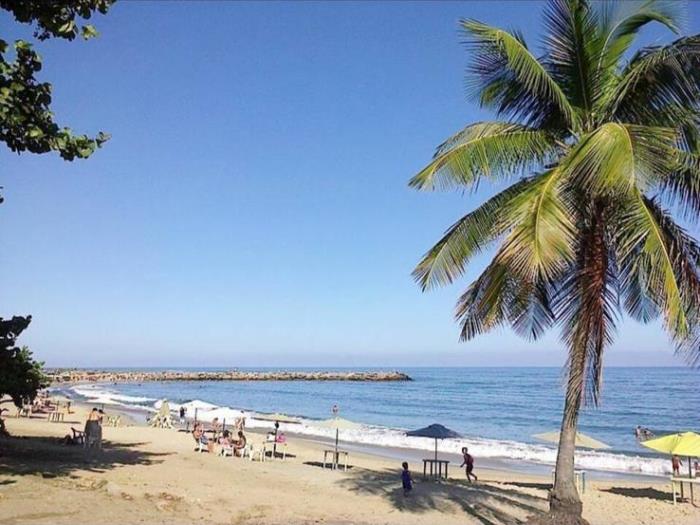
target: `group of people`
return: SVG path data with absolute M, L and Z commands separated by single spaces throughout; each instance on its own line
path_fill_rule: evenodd
M 463 447 L 461 450 L 463 458 L 463 461 L 459 468 L 465 467 L 465 474 L 469 483 L 472 483 L 472 477 L 474 481 L 478 481 L 477 476 L 473 473 L 474 467 L 474 458 L 468 451 L 468 447 Z M 408 462 L 403 462 L 402 465 L 401 477 L 404 496 L 408 496 L 413 488 L 413 481 Z
M 638 441 L 642 441 L 653 438 L 654 434 L 648 428 L 638 425 L 635 429 L 635 436 Z
M 194 438 L 197 443 L 206 447 L 208 452 L 213 453 L 217 444 L 221 447 L 220 452 L 223 455 L 227 450 L 231 450 L 235 456 L 241 456 L 242 450 L 246 447 L 247 439 L 242 429 L 237 431 L 237 438 L 234 438 L 232 433 L 228 430 L 220 431 L 220 426 L 217 421 L 212 421 L 211 429 L 205 429 L 203 422 L 196 422 L 192 433 Z M 212 436 L 207 435 L 208 431 Z

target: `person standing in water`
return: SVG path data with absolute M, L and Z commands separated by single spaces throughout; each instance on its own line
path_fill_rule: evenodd
M 468 480 L 471 484 L 471 477 L 473 477 L 474 481 L 478 481 L 477 475 L 473 474 L 474 462 L 474 458 L 468 452 L 468 448 L 463 446 L 462 450 L 463 458 L 463 462 L 460 467 L 466 466 L 465 472 Z
M 678 455 L 673 455 L 672 458 L 672 463 L 673 475 L 677 478 L 680 474 L 680 467 L 682 466 L 682 462 Z

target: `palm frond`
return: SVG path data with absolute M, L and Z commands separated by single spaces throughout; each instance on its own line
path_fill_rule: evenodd
M 556 319 L 552 307 L 552 297 L 555 293 L 553 289 L 552 283 L 540 278 L 534 281 L 520 280 L 519 285 L 515 289 L 508 312 L 508 320 L 516 333 L 529 340 L 536 340 L 555 323 Z
M 553 137 L 547 132 L 519 125 L 499 122 L 479 122 L 471 125 L 451 137 L 437 148 L 433 161 L 409 181 L 409 186 L 421 189 L 445 189 L 476 186 L 482 177 L 493 178 L 507 176 L 511 177 L 523 174 L 543 164 L 553 157 L 556 145 Z
M 674 33 L 678 33 L 682 17 L 680 2 L 652 0 L 642 2 L 621 2 L 609 3 L 604 7 L 601 19 L 603 41 L 598 63 L 598 71 L 614 70 L 625 53 L 629 49 L 638 33 L 645 25 L 656 22 L 664 26 Z M 614 9 L 605 9 L 610 6 L 614 6 Z
M 462 275 L 469 260 L 510 228 L 513 220 L 508 211 L 514 198 L 537 182 L 536 180 L 526 179 L 516 183 L 493 197 L 450 227 L 440 241 L 426 253 L 413 272 L 413 276 L 424 291 L 437 285 L 449 284 Z
M 501 324 L 507 320 L 505 306 L 511 297 L 509 272 L 506 264 L 496 256 L 477 279 L 472 283 L 459 299 L 455 311 L 455 317 L 461 326 L 460 340 L 467 341 L 478 335 L 486 332 Z
M 700 219 L 700 121 L 696 124 L 682 126 L 678 154 L 678 169 L 663 181 L 660 187 L 662 195 L 670 200 L 672 205 L 676 206 L 686 219 L 693 221 Z M 700 115 L 696 115 L 696 119 L 700 120 Z
M 697 109 L 700 104 L 700 34 L 679 39 L 666 46 L 645 48 L 636 54 L 622 73 L 619 81 L 602 100 L 598 112 L 602 116 L 608 116 L 620 121 L 650 125 L 670 121 L 690 109 L 697 115 Z
M 678 152 L 679 166 L 677 170 L 663 181 L 660 188 L 663 195 L 668 198 L 672 204 L 678 207 L 685 218 L 692 221 L 698 221 L 700 218 L 700 155 L 698 154 L 683 152 Z
M 471 87 L 483 106 L 492 107 L 500 114 L 523 120 L 536 127 L 539 122 L 561 120 L 566 127 L 576 129 L 578 125 L 576 113 L 561 88 L 545 69 L 543 65 L 528 49 L 521 35 L 515 34 L 472 20 L 462 20 L 461 25 L 467 37 L 466 44 L 474 53 L 470 71 L 472 75 Z
M 646 188 L 661 181 L 675 170 L 678 165 L 677 135 L 674 129 L 632 125 L 609 122 L 601 126 L 583 138 L 562 162 L 563 167 L 573 179 L 577 180 L 579 186 L 599 195 L 624 194 Z
M 502 256 L 507 262 L 512 271 L 529 281 L 540 279 L 551 280 L 561 273 L 573 256 L 574 234 L 575 230 L 573 220 L 575 209 L 563 185 L 563 174 L 559 169 L 555 168 L 541 176 L 529 187 L 514 198 L 509 209 L 509 213 L 515 225 L 504 241 L 502 248 Z
M 649 295 L 663 312 L 667 329 L 676 339 L 684 339 L 688 334 L 689 328 L 687 314 L 688 303 L 683 291 L 686 284 L 681 279 L 678 265 L 679 249 L 671 242 L 675 237 L 669 237 L 670 223 L 662 216 L 658 215 L 654 203 L 638 193 L 618 202 L 618 212 L 615 217 L 616 241 L 619 251 L 619 258 L 622 268 L 632 267 L 639 272 L 643 272 L 643 282 Z
M 551 0 L 547 5 L 544 15 L 544 23 L 548 33 L 544 40 L 547 51 L 545 63 L 548 70 L 574 107 L 580 108 L 583 115 L 587 116 L 593 104 L 597 83 L 594 75 L 596 71 L 595 67 L 600 45 L 597 18 L 594 10 L 584 0 Z

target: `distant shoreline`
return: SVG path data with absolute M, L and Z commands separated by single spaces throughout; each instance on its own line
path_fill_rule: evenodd
M 412 381 L 411 377 L 403 372 L 393 371 L 382 372 L 378 371 L 275 371 L 245 371 L 237 369 L 226 371 L 115 371 L 103 370 L 65 369 L 47 369 L 45 372 L 52 385 L 71 383 L 119 383 L 173 381 L 337 381 L 360 382 L 383 382 Z

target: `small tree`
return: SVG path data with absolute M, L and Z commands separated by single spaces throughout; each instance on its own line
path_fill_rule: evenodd
M 31 321 L 31 316 L 15 316 L 9 320 L 0 319 L 0 397 L 9 395 L 17 406 L 21 406 L 24 401 L 33 399 L 41 388 L 48 386 L 48 381 L 42 370 L 43 363 L 33 360 L 31 351 L 25 346 L 20 348 L 15 346 L 16 339 L 27 327 Z

